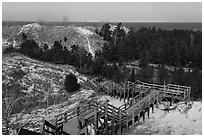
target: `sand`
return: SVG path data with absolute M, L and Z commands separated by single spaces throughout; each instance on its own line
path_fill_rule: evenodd
M 185 111 L 185 106 L 180 106 L 181 112 L 178 109 L 172 110 L 168 113 L 160 109 L 162 107 L 160 104 L 159 108 L 156 108 L 154 113 L 152 113 L 151 112 L 149 120 L 147 117 L 146 121 L 138 125 L 136 125 L 133 131 L 130 131 L 126 134 L 133 134 L 148 135 L 146 134 L 153 135 L 198 135 L 202 135 L 202 103 L 200 102 L 194 102 L 191 109 L 187 111 Z

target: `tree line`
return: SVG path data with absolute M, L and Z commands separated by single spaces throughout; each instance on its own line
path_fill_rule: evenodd
M 119 23 L 114 31 L 110 30 L 110 24 L 105 24 L 100 31 L 97 31 L 99 35 L 101 35 L 105 41 L 107 41 L 103 47 L 103 51 L 97 54 L 102 56 L 107 60 L 111 62 L 126 62 L 140 59 L 141 63 L 148 63 L 163 64 L 178 67 L 188 67 L 197 68 L 201 69 L 202 65 L 202 32 L 198 31 L 186 30 L 179 29 L 169 30 L 155 29 L 155 27 L 150 28 L 143 27 L 136 31 L 132 26 L 127 34 L 126 34 L 122 26 L 122 23 Z

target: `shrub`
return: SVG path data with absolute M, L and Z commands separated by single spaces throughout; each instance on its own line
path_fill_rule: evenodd
M 9 46 L 7 48 L 3 49 L 2 48 L 3 54 L 12 53 L 17 51 L 12 45 Z
M 27 34 L 26 36 L 23 32 L 22 37 L 24 40 L 27 39 Z
M 64 38 L 64 42 L 68 42 L 66 41 L 68 40 L 66 36 Z
M 73 92 L 79 90 L 80 86 L 81 85 L 77 83 L 77 79 L 75 75 L 71 74 L 70 74 L 66 76 L 65 79 L 64 86 L 65 84 L 65 90 L 68 92 Z
M 36 54 L 39 47 L 35 41 L 33 40 L 25 40 L 20 46 L 19 51 L 18 49 L 19 53 L 26 55 L 29 55 L 27 56 L 32 57 Z

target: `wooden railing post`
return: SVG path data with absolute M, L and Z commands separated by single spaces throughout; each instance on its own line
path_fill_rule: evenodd
M 148 111 L 148 119 L 149 117 L 149 110 L 151 103 L 151 98 L 149 96 L 149 103 L 147 113 Z
M 148 106 L 147 110 L 148 109 L 147 111 L 148 115 L 148 119 L 150 116 L 150 106 Z
M 128 86 L 127 97 L 127 101 L 129 101 L 129 96 L 130 88 L 130 84 L 128 80 Z
M 185 91 L 184 93 L 184 101 L 185 99 Z
M 44 130 L 45 132 L 45 121 L 44 119 L 40 129 L 40 132 L 43 136 L 45 134 Z
M 67 120 L 67 113 L 65 113 L 64 116 L 64 122 L 68 121 Z
M 123 97 L 125 103 L 125 98 L 126 86 L 124 82 L 123 87 L 123 95 L 124 99 Z
M 120 91 L 119 90 L 120 94 L 120 102 L 122 98 L 122 92 Z
M 57 131 L 58 133 L 57 129 L 57 125 L 58 117 L 55 116 L 55 122 L 54 126 L 56 127 L 55 132 L 56 136 L 58 134 Z
M 112 124 L 112 136 L 115 132 L 115 125 L 114 127 L 115 121 L 115 113 L 113 108 L 112 111 L 112 117 L 113 115 Z
M 126 90 L 123 91 L 124 103 L 125 103 L 126 96 L 125 95 Z
M 143 110 L 142 114 L 143 112 L 143 121 L 145 121 L 145 110 Z
M 122 134 L 122 127 L 121 114 L 121 109 L 119 109 L 119 133 Z
M 126 116 L 126 129 L 128 129 L 128 121 L 129 123 L 128 119 L 129 121 L 127 114 Z
M 104 122 L 105 126 L 105 135 L 108 135 L 108 101 L 106 99 L 105 104 L 105 118 Z
M 112 86 L 112 90 L 113 96 L 115 99 L 115 95 L 114 84 Z
M 157 91 L 156 99 L 157 97 L 156 101 L 157 99 L 156 104 L 156 108 L 158 108 L 159 97 L 159 93 Z
M 145 103 L 147 102 L 144 102 L 143 105 L 143 121 L 145 121 L 145 116 L 146 107 Z
M 134 118 L 135 118 L 134 114 L 134 110 L 133 109 L 132 116 L 132 129 L 134 129 Z
M 80 107 L 77 107 L 77 119 L 79 127 L 78 127 L 80 131 L 82 128 L 82 126 L 81 123 L 82 125 L 80 117 L 80 113 L 79 110 L 80 112 Z
M 153 102 L 152 109 L 152 113 L 154 113 L 154 104 Z
M 132 98 L 134 98 L 135 86 L 133 83 L 132 88 Z
M 170 106 L 172 106 L 172 105 L 173 101 L 172 103 L 173 99 L 173 90 L 171 90 L 171 97 L 170 102 Z
M 85 135 L 88 135 L 88 129 L 86 124 L 85 117 L 82 117 L 83 125 L 83 126 L 85 129 L 84 128 L 85 132 Z
M 138 119 L 138 125 L 140 122 L 140 114 L 137 115 Z

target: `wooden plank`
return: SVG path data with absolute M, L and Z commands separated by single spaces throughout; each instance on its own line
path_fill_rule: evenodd
M 132 89 L 132 98 L 134 98 L 134 96 L 135 88 L 133 84 Z
M 149 106 L 147 111 L 148 115 L 148 118 L 150 118 L 150 108 Z

